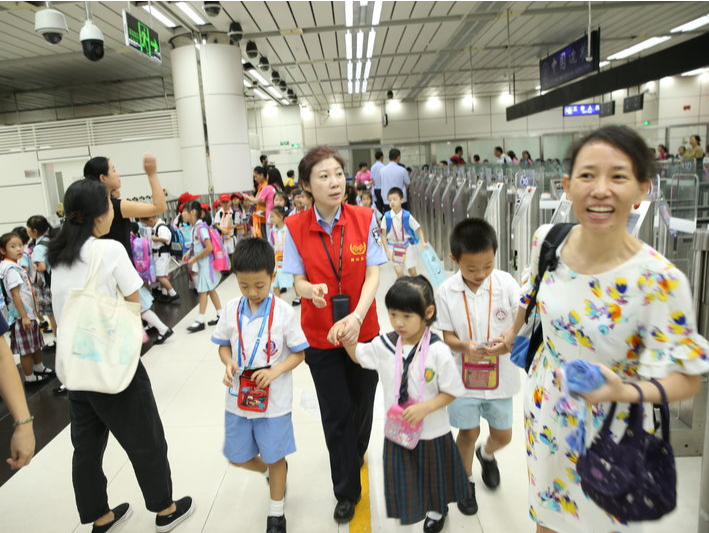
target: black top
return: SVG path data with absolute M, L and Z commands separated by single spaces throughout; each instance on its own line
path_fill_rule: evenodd
M 123 217 L 121 210 L 121 200 L 119 199 L 111 198 L 114 211 L 114 218 L 109 232 L 101 238 L 115 240 L 121 243 L 126 250 L 131 261 L 133 259 L 131 250 L 130 239 L 130 219 Z

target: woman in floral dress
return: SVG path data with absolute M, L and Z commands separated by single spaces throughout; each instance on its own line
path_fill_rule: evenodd
M 671 402 L 693 397 L 701 387 L 701 374 L 709 370 L 708 342 L 697 333 L 689 282 L 684 274 L 650 246 L 632 237 L 627 228 L 628 216 L 634 204 L 644 199 L 649 189 L 653 168 L 645 142 L 630 128 L 612 126 L 592 132 L 576 145 L 571 156 L 571 173 L 562 182 L 579 221 L 556 252 L 560 260 L 556 269 L 544 275 L 537 298 L 545 339 L 534 360 L 527 379 L 524 406 L 529 485 L 529 515 L 537 524 L 537 533 L 642 531 L 642 525 L 623 523 L 607 513 L 584 495 L 576 469 L 577 454 L 572 452 L 565 438 L 578 428 L 579 420 L 557 404 L 562 396 L 557 370 L 566 362 L 579 358 L 600 365 L 607 383 L 585 396 L 591 415 L 586 417 L 586 446 L 590 445 L 602 424 L 611 401 L 620 402 L 611 430 L 618 439 L 625 431 L 629 404 L 639 401 L 638 391 L 623 380 L 638 382 L 647 402 L 661 402 L 659 390 L 646 379 L 655 378 L 663 385 Z M 534 235 L 530 274 L 515 325 L 503 335 L 509 348 L 524 319 L 524 312 L 537 276 L 540 247 L 551 226 L 541 226 Z M 648 416 L 646 426 L 653 422 Z

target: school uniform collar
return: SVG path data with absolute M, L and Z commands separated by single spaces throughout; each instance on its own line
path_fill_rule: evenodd
M 269 298 L 267 297 L 260 303 L 256 311 L 252 314 L 250 305 L 247 299 L 244 296 L 243 302 L 243 314 L 246 319 L 251 320 L 261 317 L 264 317 L 266 313 L 266 308 Z M 272 298 L 273 304 L 271 305 L 275 305 L 275 298 L 272 293 L 268 293 Z M 240 313 L 242 310 L 240 308 Z
M 491 277 L 494 275 L 494 270 L 484 281 L 479 288 L 477 293 L 473 293 L 471 289 L 467 286 L 460 270 L 459 269 L 453 277 L 454 281 L 451 285 L 451 289 L 455 291 L 462 292 L 468 291 L 472 294 L 476 295 L 480 293 L 480 291 L 489 291 Z
M 329 224 L 319 213 L 315 205 L 310 209 L 314 214 L 311 226 L 311 230 L 328 233 L 330 235 L 335 226 L 340 225 L 344 223 L 343 210 L 342 204 L 340 204 L 333 220 L 332 224 Z

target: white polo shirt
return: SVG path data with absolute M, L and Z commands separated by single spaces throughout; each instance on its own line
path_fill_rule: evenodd
M 152 250 L 155 252 L 161 249 L 165 244 L 169 245 L 172 237 L 172 234 L 169 228 L 162 219 L 158 219 L 156 225 L 152 228 L 152 234 L 156 236 L 166 242 L 158 242 L 152 241 Z M 169 257 L 169 253 L 167 254 L 163 254 Z
M 434 398 L 442 391 L 458 398 L 465 390 L 462 381 L 461 374 L 456 367 L 450 349 L 442 340 L 430 344 L 426 359 L 424 372 L 425 378 L 423 401 Z M 396 391 L 395 374 L 395 347 L 385 335 L 380 335 L 371 342 L 357 344 L 356 357 L 363 368 L 376 370 L 383 389 L 385 412 L 389 411 L 395 400 Z M 431 413 L 423 419 L 421 439 L 431 440 L 444 435 L 451 431 L 446 407 Z M 420 354 L 411 362 L 408 373 L 408 389 L 410 399 L 415 400 L 419 398 L 421 379 L 419 360 Z M 406 358 L 414 346 L 404 344 L 401 357 Z
M 275 305 L 273 322 L 271 329 L 271 348 L 274 352 L 268 362 L 266 350 L 268 335 L 268 322 L 264 328 L 261 342 L 251 367 L 258 368 L 278 364 L 287 358 L 291 353 L 303 351 L 309 346 L 292 307 L 281 299 L 272 296 Z M 237 406 L 237 398 L 226 389 L 226 411 L 247 418 L 274 418 L 291 412 L 293 391 L 292 372 L 287 372 L 280 376 L 270 384 L 268 406 L 265 412 L 244 411 Z M 231 346 L 233 360 L 239 360 L 240 373 L 243 372 L 244 362 L 238 351 L 238 331 L 236 323 L 236 312 L 242 297 L 229 300 L 210 340 L 221 346 Z M 267 298 L 252 315 L 248 301 L 244 306 L 244 315 L 242 319 L 242 334 L 245 346 L 244 351 L 248 363 L 266 311 Z M 238 376 L 234 376 L 237 387 L 233 390 L 238 391 Z
M 437 313 L 436 327 L 443 331 L 454 332 L 462 342 L 470 340 L 468 324 L 463 296 L 467 299 L 474 339 L 477 343 L 487 341 L 488 315 L 490 319 L 490 338 L 500 337 L 503 331 L 513 325 L 519 304 L 520 288 L 516 281 L 509 273 L 495 269 L 479 288 L 477 293 L 473 293 L 464 282 L 460 270 L 441 284 L 436 293 Z M 491 399 L 508 398 L 514 396 L 520 389 L 520 370 L 510 359 L 510 353 L 499 357 L 499 386 L 493 390 L 475 390 L 465 389 L 464 397 L 470 398 Z M 456 352 L 454 356 L 459 374 L 462 377 L 462 355 Z M 491 277 L 493 289 L 491 307 L 489 296 Z
M 398 213 L 394 213 L 394 210 L 390 211 L 392 221 L 391 228 L 387 233 L 386 215 L 382 217 L 381 224 L 382 232 L 386 232 L 386 238 L 388 243 L 404 244 L 411 236 L 405 231 L 403 223 L 403 208 Z M 411 215 L 409 217 L 409 226 L 415 233 L 420 227 L 420 225 L 416 219 Z

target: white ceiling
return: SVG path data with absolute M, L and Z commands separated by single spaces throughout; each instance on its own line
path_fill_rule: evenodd
M 241 45 L 252 39 L 302 103 L 320 110 L 336 103 L 347 107 L 385 99 L 387 90 L 393 90 L 396 98 L 415 99 L 433 96 L 485 95 L 506 92 L 510 83 L 507 76 L 514 75 L 516 94 L 528 94 L 539 83 L 538 60 L 584 34 L 588 24 L 588 2 L 423 2 L 385 1 L 378 27 L 367 94 L 347 95 L 347 62 L 345 58 L 345 1 L 250 1 L 246 2 L 222 2 L 222 13 L 214 18 L 203 16 L 209 25 L 197 27 L 171 2 L 152 2 L 184 24 L 170 31 L 137 6 L 146 2 L 91 2 L 95 24 L 103 31 L 107 55 L 99 62 L 90 62 L 82 56 L 79 32 L 85 19 L 84 2 L 53 2 L 54 7 L 65 13 L 70 31 L 58 45 L 50 45 L 34 31 L 34 13 L 43 2 L 0 2 L 0 112 L 7 123 L 13 123 L 10 113 L 21 111 L 18 117 L 27 117 L 30 110 L 56 109 L 58 118 L 96 114 L 146 111 L 173 107 L 169 39 L 192 31 L 214 36 L 214 32 L 226 32 L 231 21 L 240 21 L 246 36 Z M 601 59 L 652 36 L 668 34 L 669 29 L 709 13 L 708 2 L 620 2 L 592 2 L 592 28 L 601 27 Z M 148 61 L 124 46 L 121 11 L 130 4 L 132 12 L 159 32 L 163 47 L 163 65 Z M 355 0 L 354 25 L 369 33 L 374 2 L 370 0 L 364 8 Z M 647 54 L 698 35 L 694 33 L 676 35 Z M 202 2 L 188 2 L 201 12 Z

